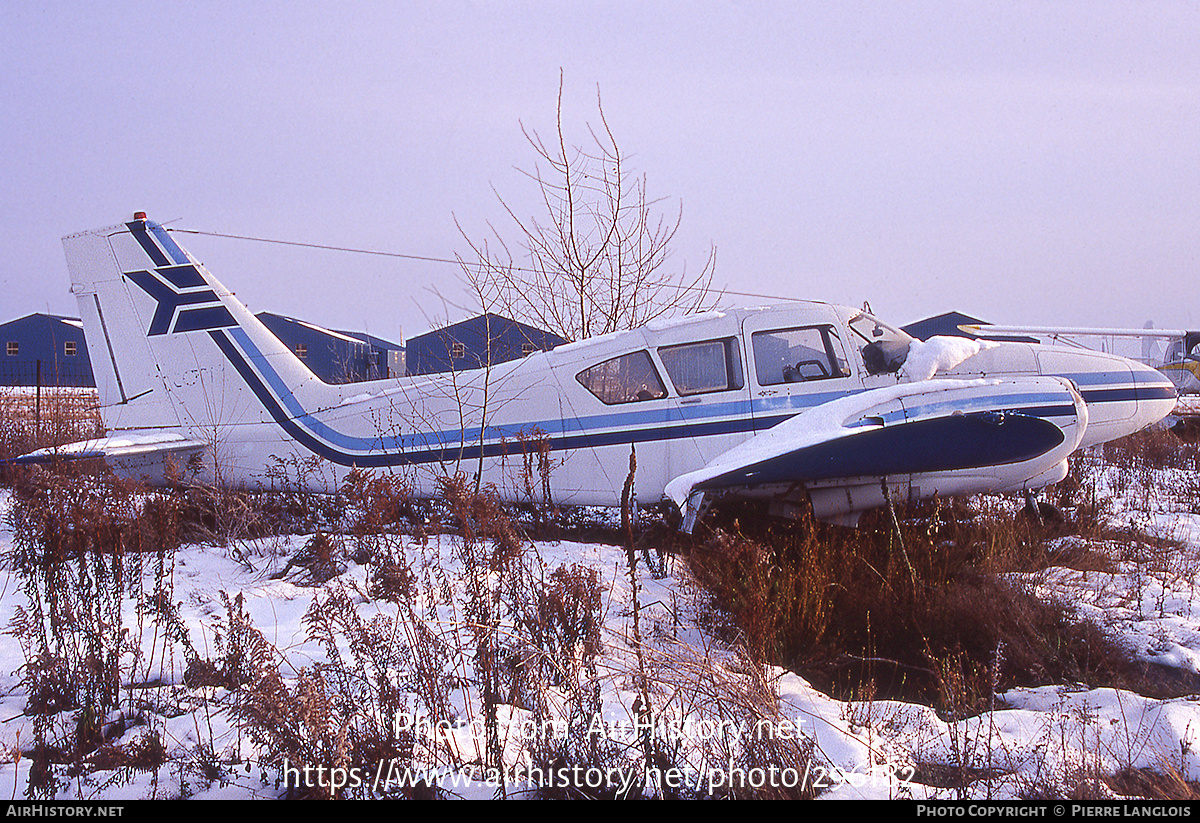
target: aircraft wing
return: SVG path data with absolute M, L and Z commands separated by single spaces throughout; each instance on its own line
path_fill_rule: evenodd
M 1037 337 L 1048 337 L 1076 335 L 1083 336 L 1145 338 L 1196 338 L 1199 332 L 1182 329 L 1152 328 L 1059 327 L 1055 326 L 1021 326 L 986 324 L 961 324 L 959 330 L 981 336 L 991 336 L 1021 334 Z
M 151 431 L 133 432 L 37 450 L 13 459 L 12 463 L 20 465 L 52 463 L 72 460 L 103 459 L 111 466 L 117 466 L 128 472 L 130 476 L 161 480 L 173 469 L 181 469 L 192 459 L 202 454 L 207 447 L 206 443 L 188 439 L 178 433 Z
M 1078 447 L 1087 425 L 1087 407 L 1073 385 L 1065 378 L 1032 376 L 995 380 L 935 379 L 866 391 L 806 410 L 715 458 L 702 469 L 677 477 L 666 486 L 667 495 L 689 516 L 701 507 L 704 494 L 730 492 L 764 496 L 764 490 L 786 495 L 807 488 L 818 517 L 840 522 L 866 508 L 886 503 L 879 490 L 881 478 L 919 477 L 923 488 L 934 488 L 946 494 L 978 493 L 1042 485 L 1062 478 L 1050 475 L 1065 472 L 1065 458 Z M 874 490 L 860 496 L 861 506 L 840 491 L 852 486 Z M 834 490 L 833 494 L 816 495 L 813 489 Z

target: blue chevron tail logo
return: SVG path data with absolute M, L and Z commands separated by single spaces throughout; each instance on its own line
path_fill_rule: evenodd
M 236 322 L 212 289 L 205 282 L 196 267 L 189 264 L 156 267 L 153 271 L 147 270 L 124 272 L 125 276 L 155 300 L 157 304 L 147 335 L 151 336 L 207 330 L 236 326 Z

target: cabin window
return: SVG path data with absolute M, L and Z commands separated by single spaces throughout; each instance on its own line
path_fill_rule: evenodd
M 307 345 L 303 343 L 297 343 L 294 349 L 296 356 L 304 360 L 307 356 Z
M 666 389 L 655 368 L 648 352 L 643 350 L 608 360 L 576 374 L 577 381 L 604 403 L 609 405 L 659 399 L 666 396 Z
M 905 361 L 912 341 L 912 337 L 881 322 L 866 313 L 859 315 L 850 321 L 849 325 L 853 333 L 860 338 L 861 344 L 859 351 L 867 374 L 872 375 L 897 372 Z
M 15 341 L 8 341 L 6 347 L 6 352 L 7 356 L 17 356 L 19 353 L 19 342 Z
M 75 357 L 77 354 L 77 345 L 76 341 L 64 341 L 64 356 L 69 357 Z
M 756 375 L 759 384 L 764 386 L 844 377 L 850 375 L 843 345 L 831 325 L 758 332 L 752 335 Z
M 739 349 L 735 338 L 721 339 L 659 348 L 658 353 L 677 392 L 683 396 L 743 388 L 743 380 Z

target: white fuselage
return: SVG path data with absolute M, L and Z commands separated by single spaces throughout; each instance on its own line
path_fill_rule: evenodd
M 64 239 L 110 436 L 171 440 L 193 449 L 187 468 L 205 480 L 246 487 L 301 486 L 328 492 L 355 469 L 400 473 L 419 494 L 436 494 L 438 478 L 461 472 L 495 488 L 507 499 L 541 498 L 545 472 L 554 503 L 617 505 L 628 474 L 631 451 L 636 451 L 636 495 L 642 504 L 661 502 L 673 480 L 720 465 L 731 472 L 698 476 L 696 488 L 793 500 L 808 496 L 831 520 L 879 503 L 861 489 L 899 484 L 920 497 L 1043 485 L 1062 475 L 1069 452 L 1138 430 L 1170 413 L 1176 395 L 1162 374 L 1121 357 L 1020 344 L 920 343 L 857 310 L 820 303 L 799 303 L 705 314 L 575 343 L 485 369 L 339 385 L 324 384 L 156 223 L 135 222 Z M 1025 455 L 1014 424 L 993 439 L 989 421 L 1014 413 L 1046 447 Z M 128 474 L 161 472 L 165 448 L 109 461 Z M 761 455 L 746 449 L 747 442 L 789 420 L 788 437 Z M 876 465 L 853 450 L 857 442 L 872 442 L 888 456 Z M 940 445 L 969 454 L 905 458 L 904 449 L 936 452 Z M 955 417 L 970 416 L 988 442 L 977 443 Z M 824 465 L 850 465 L 863 474 L 844 478 Z M 839 502 L 838 489 L 859 487 L 857 501 Z M 815 464 L 800 452 L 816 443 L 825 451 Z M 836 420 L 816 414 L 822 408 L 850 415 Z M 737 466 L 722 458 L 745 455 Z

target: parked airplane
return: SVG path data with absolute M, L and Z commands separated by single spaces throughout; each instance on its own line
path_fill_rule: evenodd
M 824 520 L 853 526 L 862 511 L 897 500 L 1039 488 L 1065 477 L 1068 457 L 1080 448 L 1128 434 L 1162 418 L 1175 405 L 1175 387 L 1158 372 L 1126 359 L 1088 351 L 946 338 L 918 341 L 859 310 L 809 302 L 708 313 L 573 343 L 486 369 L 340 385 L 322 383 L 162 227 L 138 213 L 131 222 L 63 238 L 95 373 L 107 437 L 29 456 L 31 460 L 68 456 L 105 458 L 117 472 L 163 482 L 181 471 L 206 481 L 255 488 L 286 482 L 332 491 L 352 469 L 401 472 L 418 493 L 433 496 L 438 476 L 462 470 L 514 501 L 530 497 L 526 461 L 548 454 L 555 503 L 617 505 L 627 476 L 631 447 L 637 454 L 636 492 L 642 504 L 679 505 L 688 529 L 711 500 L 727 496 L 771 500 L 773 512 L 787 515 L 807 503 Z M 284 477 L 276 468 L 320 457 L 322 470 Z
M 1180 329 L 1160 329 L 1149 326 L 1138 329 L 1029 326 L 1005 326 L 986 324 L 967 324 L 958 327 L 969 334 L 986 337 L 1001 335 L 1029 335 L 1042 340 L 1062 341 L 1072 345 L 1086 345 L 1076 342 L 1079 337 L 1109 341 L 1121 338 L 1139 339 L 1143 342 L 1142 362 L 1149 364 L 1153 362 L 1161 364 L 1156 367 L 1171 380 L 1181 394 L 1200 394 L 1200 331 Z M 1153 341 L 1165 343 L 1165 352 L 1158 356 L 1153 353 Z
M 988 337 L 1013 334 L 1028 335 L 1035 339 L 1079 347 L 1096 348 L 1114 347 L 1114 340 L 1125 339 L 1140 340 L 1142 344 L 1141 363 L 1154 366 L 1174 384 L 1180 397 L 1176 406 L 1166 420 L 1168 428 L 1186 443 L 1200 442 L 1200 415 L 1196 400 L 1200 392 L 1200 331 L 1177 329 L 1158 329 L 1148 323 L 1142 329 L 1002 326 L 986 324 L 965 324 L 959 326 L 959 330 L 973 336 Z

